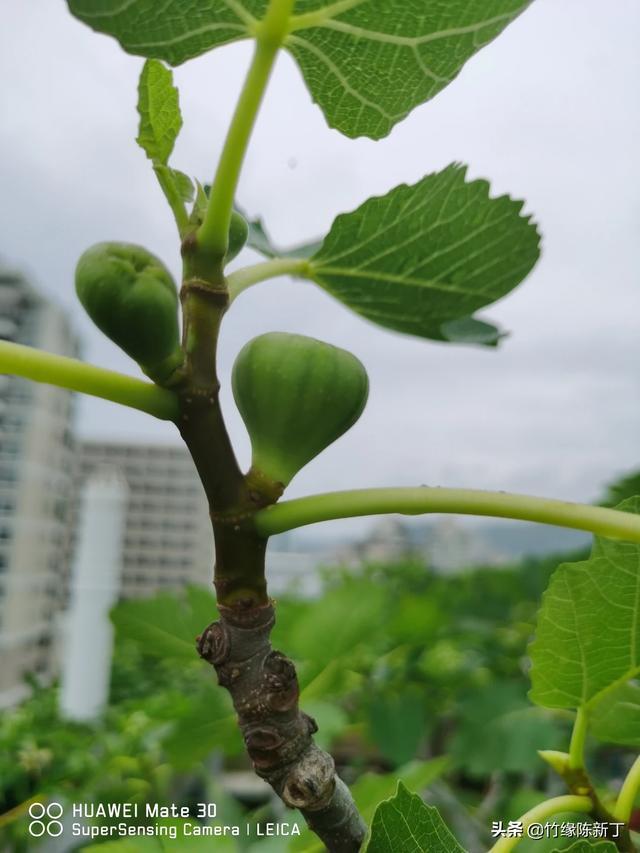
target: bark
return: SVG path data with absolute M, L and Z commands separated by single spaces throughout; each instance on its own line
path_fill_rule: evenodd
M 313 742 L 312 735 L 318 730 L 315 721 L 298 708 L 299 687 L 295 667 L 291 660 L 271 647 L 270 636 L 275 620 L 273 604 L 257 607 L 219 607 L 220 620 L 208 626 L 198 640 L 198 654 L 214 666 L 220 684 L 230 692 L 247 749 L 256 773 L 268 782 L 288 807 L 300 810 L 309 826 L 320 838 L 331 853 L 359 853 L 365 834 L 366 827 L 344 782 L 337 776 L 333 759 Z

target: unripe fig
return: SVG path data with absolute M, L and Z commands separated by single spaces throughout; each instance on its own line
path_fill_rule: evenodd
M 229 239 L 227 252 L 225 258 L 225 263 L 229 262 L 238 255 L 247 242 L 249 231 L 248 224 L 242 215 L 233 209 L 231 216 L 229 232 Z
M 349 352 L 313 338 L 285 333 L 267 333 L 247 343 L 238 355 L 233 368 L 232 383 L 235 400 L 251 438 L 253 470 L 285 486 L 301 468 L 350 428 L 360 416 L 368 397 L 368 378 L 365 368 L 358 359 Z
M 83 253 L 76 267 L 76 290 L 81 303 L 95 324 L 113 341 L 138 363 L 146 374 L 158 382 L 163 382 L 182 361 L 179 338 L 177 289 L 172 277 L 160 260 L 143 248 L 133 244 L 109 242 L 96 244 Z

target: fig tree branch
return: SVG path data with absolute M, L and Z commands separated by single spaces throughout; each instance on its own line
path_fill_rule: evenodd
M 10 342 L 0 341 L 0 373 L 12 374 L 43 383 L 87 394 L 140 410 L 162 420 L 175 420 L 178 416 L 178 399 L 174 393 L 147 382 L 73 359 L 38 350 L 34 348 Z
M 332 853 L 358 853 L 365 835 L 366 827 L 345 784 L 337 775 L 332 757 L 315 744 L 312 737 L 317 729 L 316 721 L 298 708 L 299 686 L 293 662 L 280 652 L 272 649 L 269 637 L 275 621 L 273 606 L 270 602 L 264 606 L 247 609 L 219 607 L 220 620 L 208 626 L 197 641 L 199 654 L 215 668 L 219 682 L 231 695 L 245 743 L 256 773 L 270 784 L 288 807 L 299 809 L 310 827 Z
M 254 515 L 254 525 L 260 535 L 269 536 L 313 523 L 343 518 L 382 514 L 416 515 L 438 513 L 498 517 L 534 522 L 588 531 L 598 535 L 640 543 L 640 515 L 588 505 L 503 492 L 433 487 L 413 488 L 382 488 L 324 493 L 282 502 L 259 511 Z

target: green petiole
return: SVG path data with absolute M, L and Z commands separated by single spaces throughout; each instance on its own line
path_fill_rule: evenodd
M 175 420 L 178 416 L 178 403 L 176 395 L 151 383 L 65 357 L 10 342 L 0 341 L 0 372 L 20 376 L 38 382 L 52 385 L 87 394 L 134 408 L 164 420 Z
M 283 502 L 258 511 L 254 516 L 255 527 L 261 535 L 268 536 L 310 524 L 334 519 L 381 514 L 394 514 L 415 515 L 431 513 L 442 513 L 509 518 L 583 530 L 611 538 L 640 542 L 640 515 L 593 506 L 510 493 L 434 487 L 384 488 L 334 492 L 304 497 Z
M 543 823 L 549 818 L 556 814 L 564 812 L 576 812 L 591 813 L 593 805 L 588 797 L 569 795 L 564 795 L 544 801 L 527 812 L 519 818 L 518 823 L 522 824 L 523 836 L 504 837 L 499 839 L 490 850 L 489 853 L 509 853 L 527 834 L 528 828 L 535 823 Z
M 581 706 L 577 711 L 571 737 L 569 753 L 569 767 L 572 769 L 580 769 L 584 767 L 584 752 L 588 723 L 587 717 L 585 709 Z
M 230 125 L 213 182 L 205 218 L 198 232 L 198 244 L 208 255 L 222 259 L 227 252 L 229 227 L 233 203 L 242 166 L 255 121 L 266 89 L 277 54 L 286 36 L 294 0 L 270 0 L 265 17 L 255 28 L 256 42 L 253 58 Z
M 231 300 L 235 299 L 238 295 L 251 286 L 266 280 L 285 275 L 307 277 L 309 262 L 305 259 L 277 258 L 254 265 L 242 268 L 227 276 L 227 283 Z
M 189 224 L 189 219 L 184 202 L 181 197 L 177 189 L 170 170 L 165 164 L 154 163 L 153 168 L 158 181 L 173 214 L 178 231 L 179 236 L 183 238 L 188 230 Z
M 622 787 L 619 793 L 614 812 L 617 819 L 625 823 L 629 823 L 635 801 L 640 791 L 640 755 L 635 761 L 626 777 Z

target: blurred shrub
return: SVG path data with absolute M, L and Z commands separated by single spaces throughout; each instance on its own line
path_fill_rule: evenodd
M 509 804 L 519 790 L 535 792 L 546 784 L 547 774 L 536 750 L 558 746 L 567 727 L 563 718 L 529 705 L 526 651 L 539 599 L 558 560 L 531 560 L 506 568 L 476 569 L 453 575 L 438 575 L 415 563 L 366 566 L 357 571 L 334 569 L 326 573 L 326 590 L 318 600 L 308 601 L 285 595 L 278 602 L 274 645 L 294 658 L 299 670 L 302 706 L 319 720 L 321 743 L 333 751 L 341 773 L 353 786 L 363 808 L 395 790 L 396 779 L 404 778 L 415 787 L 429 785 L 446 770 L 446 784 L 456 811 L 479 808 L 484 820 Z M 178 594 L 120 603 L 113 612 L 116 637 L 109 708 L 95 725 L 76 725 L 58 717 L 56 688 L 35 688 L 29 701 L 0 717 L 0 812 L 6 812 L 39 793 L 92 801 L 188 802 L 211 785 L 210 756 L 217 755 L 227 767 L 244 767 L 246 761 L 227 693 L 218 689 L 213 672 L 194 655 L 194 637 L 216 617 L 215 601 L 208 590 L 191 587 Z M 4 834 L 14 832 L 13 849 L 20 850 L 20 834 L 10 823 Z

